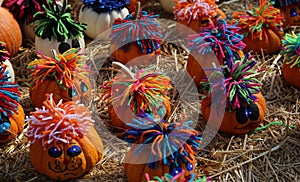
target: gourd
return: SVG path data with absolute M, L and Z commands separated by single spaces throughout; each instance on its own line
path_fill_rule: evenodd
M 230 64 L 225 64 L 218 70 L 212 73 L 210 80 L 214 80 L 212 83 L 204 82 L 203 86 L 210 87 L 205 99 L 202 100 L 201 109 L 203 116 L 206 121 L 211 117 L 215 119 L 218 113 L 211 113 L 211 108 L 214 103 L 211 102 L 211 95 L 218 92 L 222 92 L 225 88 L 225 98 L 220 98 L 222 103 L 226 104 L 226 109 L 219 130 L 220 131 L 231 134 L 244 134 L 257 128 L 264 119 L 264 115 L 266 111 L 266 102 L 260 91 L 262 83 L 253 76 L 257 71 L 252 70 L 256 63 L 254 60 L 249 60 L 247 56 L 242 59 Z M 217 120 L 212 120 L 214 121 L 207 123 L 213 127 L 217 127 Z
M 251 14 L 244 12 L 234 12 L 232 15 L 233 23 L 236 23 L 240 29 L 239 33 L 245 36 L 244 37 L 243 41 L 246 45 L 245 51 L 253 51 L 259 54 L 263 53 L 266 54 L 271 54 L 276 52 L 280 50 L 281 46 L 281 39 L 283 35 L 283 31 L 282 27 L 284 18 L 279 9 L 274 8 L 271 3 L 266 0 L 259 0 L 260 4 L 259 8 L 251 9 L 252 13 Z
M 84 3 L 79 14 L 79 21 L 83 23 L 87 24 L 87 28 L 85 31 L 86 35 L 91 38 L 94 39 L 99 35 L 111 27 L 113 23 L 116 18 L 125 18 L 129 13 L 128 8 L 127 10 L 126 6 L 129 5 L 129 0 L 104 0 L 100 1 L 96 0 L 82 0 L 83 4 Z
M 180 174 L 184 169 L 185 173 L 177 180 L 180 181 L 185 178 L 191 178 L 196 167 L 196 161 L 195 156 L 200 149 L 201 141 L 197 131 L 190 128 L 192 121 L 183 121 L 179 123 L 170 123 L 168 124 L 161 120 L 157 120 L 149 114 L 144 117 L 127 124 L 132 128 L 126 132 L 126 141 L 133 144 L 125 157 L 124 164 L 124 170 L 127 177 L 130 182 L 134 182 L 147 181 L 144 174 L 147 173 L 150 179 L 151 177 L 164 175 L 165 173 L 169 173 L 173 176 Z
M 36 50 L 40 52 L 49 57 L 52 56 L 51 51 L 53 48 L 57 53 L 62 54 L 68 50 L 72 48 L 79 48 L 84 52 L 85 46 L 84 36 L 83 33 L 86 28 L 86 24 L 75 22 L 71 17 L 71 5 L 65 0 L 61 3 L 60 1 L 52 0 L 48 0 L 48 4 L 44 4 L 43 7 L 44 12 L 37 12 L 34 16 L 34 22 L 33 22 L 35 34 L 36 34 L 35 41 L 35 46 Z
M 18 89 L 18 83 L 9 81 L 9 76 L 8 76 L 6 71 L 7 67 L 6 65 L 1 65 L 0 68 L 0 101 L 1 99 L 0 106 L 0 143 L 6 143 L 14 138 L 23 131 L 24 122 L 24 118 L 25 116 L 24 111 L 22 107 L 19 103 L 19 98 L 21 94 Z
M 286 81 L 286 82 L 295 87 L 299 89 L 300 89 L 300 82 L 299 78 L 300 74 L 300 57 L 298 53 L 300 48 L 299 44 L 300 40 L 300 35 L 293 32 L 290 34 L 287 33 L 284 37 L 282 41 L 282 48 L 281 53 L 284 57 L 284 62 L 282 67 L 282 71 L 283 77 Z
M 208 70 L 213 67 L 213 64 L 222 65 L 226 62 L 231 62 L 236 60 L 240 60 L 244 55 L 243 50 L 246 46 L 242 41 L 243 35 L 238 34 L 239 28 L 233 25 L 226 23 L 226 21 L 222 19 L 218 19 L 214 22 L 210 22 L 207 26 L 202 27 L 198 33 L 189 35 L 187 39 L 188 45 L 187 47 L 191 53 L 188 57 L 186 70 L 194 80 L 196 86 L 200 86 L 202 81 L 206 75 L 210 73 Z
M 43 108 L 38 108 L 33 112 L 31 112 L 29 117 L 25 120 L 29 123 L 29 128 L 27 132 L 30 143 L 30 159 L 33 167 L 39 172 L 50 177 L 55 180 L 66 180 L 80 177 L 89 171 L 100 161 L 103 156 L 103 143 L 97 132 L 93 126 L 93 121 L 91 118 L 91 114 L 87 108 L 74 102 L 70 102 L 62 103 L 62 99 L 58 104 L 54 100 L 51 93 L 43 103 Z
M 169 98 L 169 92 L 172 87 L 171 86 L 170 80 L 165 74 L 156 72 L 152 68 L 140 69 L 136 67 L 130 70 L 123 65 L 122 65 L 115 62 L 113 63 L 122 67 L 122 72 L 109 81 L 105 81 L 102 86 L 102 94 L 101 98 L 104 102 L 108 102 L 108 112 L 111 118 L 111 124 L 116 127 L 126 129 L 129 127 L 125 123 L 131 123 L 133 119 L 135 119 L 144 112 L 150 113 L 159 118 L 166 118 L 170 116 L 171 110 Z
M 28 67 L 31 72 L 30 79 L 31 84 L 29 90 L 29 94 L 33 104 L 37 107 L 42 107 L 43 102 L 46 98 L 45 94 L 53 93 L 53 98 L 56 103 L 63 98 L 63 102 L 72 101 L 70 100 L 79 101 L 85 103 L 90 101 L 91 95 L 91 84 L 87 76 L 88 70 L 85 65 L 86 58 L 83 54 L 79 53 L 79 49 L 73 48 L 62 54 L 56 54 L 52 57 L 47 57 L 41 54 L 38 54 L 38 58 L 28 64 Z

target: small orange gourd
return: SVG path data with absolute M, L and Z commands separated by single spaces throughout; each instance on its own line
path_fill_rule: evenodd
M 29 91 L 30 97 L 33 104 L 37 107 L 41 107 L 43 102 L 46 98 L 45 93 L 53 93 L 53 98 L 56 103 L 61 99 L 65 102 L 73 100 L 78 101 L 87 102 L 91 97 L 91 84 L 89 80 L 86 76 L 87 70 L 84 65 L 86 58 L 83 54 L 78 53 L 79 49 L 74 49 L 69 49 L 69 50 L 62 54 L 56 55 L 52 57 L 48 57 L 41 54 L 38 54 L 39 58 L 28 64 L 28 68 L 32 71 L 30 79 L 31 79 L 31 85 Z
M 57 105 L 51 95 L 47 95 L 47 99 L 43 103 L 44 108 L 38 109 L 38 108 L 26 119 L 29 123 L 28 136 L 30 142 L 30 159 L 33 166 L 37 171 L 52 178 L 52 179 L 61 181 L 70 179 L 77 178 L 85 174 L 95 166 L 100 161 L 103 156 L 103 146 L 102 141 L 97 132 L 94 128 L 90 113 L 87 108 L 82 105 L 78 105 L 74 102 L 69 102 L 63 103 L 60 101 Z
M 0 103 L 0 143 L 5 143 L 13 139 L 14 138 L 23 131 L 24 122 L 24 118 L 25 116 L 24 111 L 22 107 L 18 102 L 19 102 L 19 97 L 21 93 L 18 90 L 18 86 L 16 82 L 13 82 L 9 81 L 9 78 L 6 71 L 6 65 L 1 65 L 3 66 L 0 66 L 0 98 L 1 102 Z

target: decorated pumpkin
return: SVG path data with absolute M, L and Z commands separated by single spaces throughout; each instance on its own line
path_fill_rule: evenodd
M 242 42 L 243 36 L 238 33 L 239 28 L 231 24 L 227 24 L 225 20 L 221 19 L 217 19 L 215 23 L 211 21 L 208 25 L 201 28 L 198 34 L 192 34 L 188 36 L 187 40 L 188 44 L 188 48 L 191 52 L 188 58 L 187 63 L 187 71 L 194 80 L 195 84 L 199 87 L 202 80 L 206 75 L 203 69 L 213 67 L 213 64 L 217 63 L 221 65 L 224 63 L 239 60 L 244 56 L 243 49 L 247 46 Z
M 272 0 L 270 1 L 274 3 L 273 6 L 276 8 L 280 9 L 280 12 L 284 15 L 283 28 L 286 29 L 290 27 L 291 26 L 299 26 L 300 24 L 300 10 L 299 5 L 300 7 L 300 1 L 298 0 Z
M 123 64 L 134 65 L 138 66 L 142 64 L 146 65 L 152 62 L 156 61 L 156 57 L 160 54 L 160 46 L 162 38 L 161 26 L 155 21 L 156 15 L 149 15 L 146 11 L 139 12 L 139 6 L 136 12 L 128 15 L 125 19 L 116 19 L 112 26 L 111 39 L 111 44 L 110 51 L 114 59 Z
M 91 114 L 87 108 L 74 102 L 70 102 L 62 103 L 62 99 L 59 103 L 55 102 L 52 95 L 47 95 L 47 99 L 43 103 L 43 108 L 36 108 L 26 120 L 29 122 L 29 128 L 27 132 L 30 143 L 30 158 L 32 165 L 37 171 L 54 179 L 55 180 L 66 180 L 80 177 L 90 170 L 100 161 L 103 156 L 103 145 L 101 139 L 93 126 L 93 121 L 91 118 Z
M 13 139 L 14 138 L 23 131 L 24 122 L 24 118 L 25 116 L 24 111 L 22 107 L 18 102 L 19 102 L 19 98 L 21 93 L 18 90 L 18 84 L 14 82 L 9 81 L 9 77 L 7 74 L 6 69 L 6 65 L 1 65 L 3 66 L 0 66 L 0 98 L 1 102 L 0 103 L 0 143 L 5 143 Z
M 81 0 L 84 4 L 79 14 L 79 21 L 84 23 L 87 24 L 87 28 L 85 31 L 86 35 L 91 38 L 94 39 L 99 35 L 110 28 L 116 18 L 125 18 L 129 13 L 128 8 L 127 10 L 126 6 L 129 5 L 129 0 L 104 0 L 100 1 L 96 0 Z
M 12 56 L 16 55 L 18 51 L 22 44 L 22 35 L 20 27 L 18 23 L 14 18 L 12 14 L 6 9 L 2 7 L 1 8 L 2 1 L 0 1 L 0 16 L 1 14 L 0 23 L 0 41 L 6 43 L 7 50 L 8 50 L 11 56 Z
M 188 179 L 193 178 L 193 173 L 196 167 L 196 163 L 195 154 L 200 150 L 201 139 L 199 136 L 197 131 L 192 129 L 191 126 L 192 121 L 167 124 L 160 120 L 157 120 L 149 115 L 146 114 L 145 118 L 140 118 L 132 122 L 127 124 L 133 128 L 126 132 L 126 141 L 130 143 L 134 143 L 126 155 L 124 161 L 124 170 L 129 182 L 137 182 L 146 181 L 145 174 L 146 172 L 150 178 L 157 176 L 162 176 L 166 173 L 168 173 L 174 177 L 179 174 L 184 170 L 185 172 L 183 176 L 182 174 L 178 180 L 179 181 L 185 178 Z
M 86 28 L 86 25 L 81 23 L 75 22 L 71 17 L 71 10 L 69 5 L 66 0 L 63 0 L 63 5 L 60 1 L 52 0 L 48 0 L 48 4 L 44 4 L 43 8 L 45 12 L 39 12 L 34 15 L 35 20 L 33 23 L 36 36 L 35 41 L 35 46 L 36 50 L 42 53 L 46 56 L 52 56 L 51 51 L 53 49 L 57 51 L 57 53 L 62 54 L 68 50 L 72 48 L 81 48 L 83 51 L 85 47 L 84 35 L 83 33 Z
M 299 89 L 300 89 L 300 79 L 299 81 L 300 71 L 300 34 L 297 34 L 297 35 L 293 32 L 290 34 L 287 33 L 282 41 L 282 49 L 281 53 L 284 57 L 284 61 L 282 69 L 282 72 L 283 76 L 287 83 Z
M 213 1 L 209 0 L 195 0 L 185 1 L 175 0 L 176 4 L 174 10 L 174 15 L 176 20 L 180 23 L 187 26 L 193 30 L 197 32 L 200 30 L 200 27 L 205 26 L 207 22 L 208 21 L 212 20 L 217 17 L 222 18 L 226 18 L 226 16 L 222 10 L 218 9 L 217 5 Z M 178 31 L 182 33 L 185 33 L 186 31 L 179 27 L 177 27 Z
M 164 10 L 170 13 L 173 13 L 175 5 L 176 5 L 175 0 L 160 0 L 160 4 L 161 4 Z
M 237 25 L 240 29 L 239 33 L 245 36 L 244 37 L 243 41 L 246 45 L 246 51 L 250 51 L 252 50 L 260 55 L 263 51 L 264 54 L 269 54 L 274 53 L 280 50 L 281 46 L 281 39 L 283 35 L 283 31 L 282 27 L 284 18 L 279 9 L 274 8 L 271 3 L 266 0 L 260 0 L 260 7 L 253 9 L 251 14 L 244 12 L 234 12 L 232 15 L 233 22 L 237 23 Z
M 43 102 L 46 98 L 45 93 L 53 93 L 53 98 L 55 102 L 57 102 L 62 99 L 64 103 L 65 102 L 73 100 L 78 101 L 85 103 L 89 101 L 91 97 L 91 84 L 89 80 L 86 76 L 87 72 L 88 71 L 84 65 L 86 58 L 83 54 L 78 53 L 80 49 L 75 49 L 73 48 L 62 54 L 59 54 L 52 57 L 47 57 L 41 54 L 38 54 L 38 58 L 30 63 L 29 63 L 28 67 L 31 71 L 30 80 L 31 85 L 30 86 L 29 93 L 33 104 L 37 107 L 42 107 Z
M 108 112 L 111 118 L 111 124 L 116 127 L 123 128 L 128 128 L 125 123 L 129 123 L 138 116 L 145 111 L 145 112 L 153 114 L 155 117 L 166 118 L 170 115 L 171 111 L 169 97 L 169 92 L 171 88 L 170 79 L 164 74 L 156 72 L 152 68 L 140 69 L 135 68 L 131 70 L 123 66 L 122 72 L 116 76 L 112 79 L 103 83 L 102 88 L 103 89 L 102 100 L 108 102 Z
M 8 81 L 14 82 L 15 80 L 15 76 L 13 68 L 11 62 L 9 61 L 10 57 L 10 55 L 8 51 L 6 49 L 6 45 L 5 43 L 0 41 L 0 65 L 6 65 L 6 69 L 7 73 L 6 73 L 9 78 Z
M 18 22 L 22 29 L 23 36 L 28 38 L 34 41 L 35 35 L 32 24 L 31 26 L 30 24 L 34 21 L 33 17 L 36 12 L 42 12 L 43 10 L 42 5 L 47 3 L 47 0 L 4 0 L 3 6 L 9 9 L 9 11 L 13 14 L 15 18 Z
M 205 85 L 209 87 L 209 92 L 206 98 L 202 101 L 201 110 L 204 118 L 207 122 L 210 117 L 214 118 L 218 113 L 210 113 L 213 102 L 212 104 L 211 99 L 211 94 L 219 92 L 225 92 L 225 98 L 220 102 L 226 104 L 226 108 L 225 113 L 218 131 L 220 131 L 231 134 L 244 134 L 248 132 L 257 128 L 264 119 L 264 115 L 266 111 L 266 104 L 265 100 L 260 91 L 262 83 L 253 76 L 257 73 L 253 69 L 256 63 L 254 60 L 249 60 L 247 55 L 243 60 L 239 60 L 230 64 L 225 64 L 219 69 L 212 73 L 210 78 L 210 82 L 204 82 L 204 86 Z M 208 123 L 208 125 L 217 126 L 217 120 L 212 120 L 214 121 Z M 220 75 L 224 76 L 223 78 L 215 75 Z M 217 80 L 216 78 L 222 78 Z

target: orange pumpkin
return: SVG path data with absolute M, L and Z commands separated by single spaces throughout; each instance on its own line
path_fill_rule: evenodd
M 242 42 L 243 36 L 237 33 L 239 29 L 235 26 L 226 23 L 226 21 L 222 19 L 218 19 L 215 23 L 211 22 L 208 25 L 201 28 L 198 34 L 192 34 L 188 36 L 187 40 L 188 44 L 188 48 L 191 52 L 188 58 L 186 68 L 191 77 L 194 78 L 194 81 L 197 86 L 200 86 L 200 83 L 206 75 L 203 68 L 213 68 L 213 63 L 222 65 L 225 62 L 237 60 L 241 59 L 244 55 L 243 50 L 246 45 Z
M 176 0 L 176 4 L 174 10 L 174 12 L 175 18 L 177 22 L 187 26 L 196 32 L 200 31 L 200 27 L 207 25 L 207 22 L 211 21 L 216 18 L 222 18 L 222 19 L 226 18 L 226 16 L 224 12 L 218 8 L 214 1 L 208 0 L 198 0 L 184 1 L 180 1 Z M 182 33 L 186 33 L 186 28 L 179 26 L 178 25 L 177 30 Z
M 116 127 L 126 129 L 130 128 L 126 124 L 131 122 L 132 120 L 145 112 L 154 114 L 155 116 L 162 117 L 166 118 L 170 116 L 171 110 L 169 98 L 169 90 L 171 89 L 170 80 L 165 74 L 157 73 L 153 72 L 151 68 L 138 70 L 136 67 L 134 73 L 133 73 L 127 68 L 123 66 L 123 72 L 112 79 L 112 80 L 104 82 L 102 87 L 104 92 L 101 99 L 104 101 L 108 101 L 108 112 L 111 118 L 111 124 Z
M 226 108 L 225 113 L 220 126 L 219 131 L 225 132 L 231 134 L 244 134 L 251 130 L 257 128 L 264 118 L 264 114 L 266 111 L 266 104 L 265 100 L 260 91 L 261 86 L 261 82 L 254 78 L 252 74 L 255 74 L 255 70 L 250 70 L 255 66 L 256 62 L 252 60 L 248 60 L 246 56 L 244 60 L 222 66 L 220 71 L 213 72 L 211 76 L 215 76 L 219 74 L 224 74 L 224 78 L 213 77 L 209 77 L 212 83 L 207 85 L 210 86 L 210 94 L 202 102 L 201 109 L 203 116 L 207 122 L 210 117 L 214 118 L 208 124 L 216 128 L 218 121 L 214 119 L 221 112 L 210 113 L 212 104 L 217 104 L 211 102 L 211 94 L 216 94 L 219 92 L 225 92 L 221 99 L 221 103 L 225 104 Z
M 257 128 L 261 123 L 264 119 L 264 115 L 266 111 L 266 103 L 264 98 L 260 92 L 257 94 L 253 94 L 256 98 L 255 102 L 249 105 L 244 103 L 242 104 L 241 108 L 231 111 L 225 111 L 223 119 L 221 124 L 219 130 L 220 131 L 231 134 L 244 134 L 248 132 Z M 207 122 L 211 113 L 211 100 L 206 98 L 202 102 L 201 109 L 203 116 Z M 212 126 L 216 126 L 217 125 L 215 120 L 212 121 L 214 122 L 207 123 Z
M 184 169 L 185 173 L 180 178 L 179 180 L 192 176 L 196 166 L 195 154 L 199 151 L 201 141 L 197 131 L 190 129 L 188 123 L 186 122 L 167 124 L 160 121 L 156 121 L 149 114 L 145 118 L 140 118 L 132 123 L 133 128 L 127 131 L 126 136 L 127 141 L 134 144 L 125 157 L 124 164 L 124 171 L 130 182 L 135 182 L 146 181 L 145 174 L 146 172 L 150 178 L 164 175 L 165 173 L 169 173 L 173 176 L 180 174 Z
M 1 95 L 0 100 L 1 98 L 0 107 L 0 143 L 5 143 L 13 139 L 14 138 L 23 131 L 24 122 L 24 118 L 25 116 L 24 111 L 21 105 L 18 103 L 20 94 L 21 94 L 18 90 L 18 86 L 16 82 L 10 82 L 6 70 L 6 65 L 2 66 L 0 66 L 0 87 Z
M 88 102 L 91 97 L 91 84 L 89 80 L 85 75 L 87 71 L 82 65 L 85 61 L 86 57 L 78 53 L 79 49 L 71 49 L 63 54 L 54 56 L 54 58 L 50 57 L 46 57 L 42 55 L 39 55 L 39 59 L 35 60 L 28 65 L 32 71 L 31 76 L 31 81 L 32 85 L 30 87 L 29 93 L 33 104 L 37 107 L 41 107 L 43 102 L 46 98 L 45 93 L 54 93 L 53 99 L 57 102 L 61 99 L 65 102 L 72 100 L 77 101 Z M 64 74 L 65 72 L 70 74 Z
M 162 38 L 161 30 L 161 26 L 153 19 L 157 16 L 149 15 L 146 11 L 140 12 L 138 7 L 135 13 L 127 15 L 126 19 L 116 19 L 112 26 L 111 39 L 111 44 L 110 51 L 114 59 L 123 64 L 133 65 L 148 64 L 155 61 L 157 56 L 160 54 L 160 45 Z M 140 59 L 133 61 L 134 59 L 140 57 Z
M 22 44 L 22 35 L 20 27 L 18 23 L 14 18 L 12 14 L 6 9 L 2 7 L 0 7 L 0 16 L 1 14 L 0 23 L 0 31 L 1 29 L 0 37 L 0 41 L 5 42 L 7 46 L 7 49 L 11 55 L 12 56 L 16 55 L 16 54 L 21 46 Z
M 37 171 L 54 179 L 55 180 L 66 180 L 80 177 L 85 174 L 95 166 L 101 159 L 103 155 L 103 146 L 102 141 L 92 124 L 91 114 L 85 106 L 78 105 L 74 102 L 69 102 L 56 104 L 51 95 L 47 95 L 47 100 L 43 103 L 46 108 L 38 109 L 30 115 L 27 119 L 29 123 L 28 137 L 31 142 L 30 147 L 30 159 L 33 166 Z
M 282 68 L 282 72 L 283 76 L 287 83 L 299 89 L 300 89 L 300 82 L 299 78 L 300 74 L 300 62 L 299 49 L 300 51 L 299 40 L 300 34 L 297 34 L 297 35 L 293 32 L 290 34 L 287 33 L 282 41 L 282 49 L 281 53 L 284 57 L 284 63 Z
M 245 50 L 250 51 L 252 50 L 260 55 L 263 50 L 263 54 L 269 54 L 274 53 L 280 50 L 281 46 L 281 39 L 283 35 L 283 31 L 282 27 L 284 18 L 279 9 L 274 8 L 271 3 L 266 0 L 260 0 L 260 7 L 252 10 L 252 15 L 245 12 L 236 12 L 232 14 L 233 22 L 237 23 L 237 26 L 241 28 L 239 33 L 244 35 L 243 42 L 247 45 Z

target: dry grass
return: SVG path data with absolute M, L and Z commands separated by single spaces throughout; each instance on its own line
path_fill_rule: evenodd
M 283 58 L 278 54 L 266 56 L 256 56 L 258 63 L 257 69 L 265 68 L 258 76 L 264 85 L 262 91 L 267 103 L 267 111 L 264 122 L 260 125 L 260 129 L 250 134 L 235 136 L 218 133 L 214 140 L 197 155 L 198 166 L 195 173 L 196 177 L 209 176 L 215 181 L 300 181 L 300 133 L 299 96 L 300 91 L 288 85 L 283 79 L 281 72 Z M 103 122 L 97 122 L 96 126 L 105 144 L 105 156 L 89 174 L 75 181 L 126 181 L 122 165 L 123 157 L 128 149 L 125 143 L 118 139 L 110 137 L 111 133 L 121 137 L 124 132 L 109 125 L 109 118 L 106 111 L 105 104 L 100 102 L 97 94 L 95 96 L 93 106 L 96 118 L 101 118 Z M 50 179 L 37 173 L 31 165 L 29 157 L 29 145 L 25 134 L 21 134 L 14 140 L 0 147 L 0 181 L 51 181 Z M 18 55 L 12 59 L 22 93 L 21 102 L 27 115 L 33 109 L 28 92 L 28 73 L 25 66 L 36 57 L 31 43 L 27 41 L 26 48 L 22 49 Z M 168 73 L 172 76 L 179 75 L 183 72 L 188 53 L 184 48 L 180 48 L 170 43 L 162 45 L 162 53 L 157 62 L 157 69 Z M 115 75 L 116 71 L 111 65 L 111 59 L 107 59 L 109 45 L 106 41 L 94 42 L 88 45 L 87 51 L 92 60 L 89 64 L 105 63 L 92 77 L 98 85 Z M 198 118 L 199 103 L 197 100 L 186 103 L 178 99 L 178 89 L 172 93 L 172 120 L 180 119 L 182 113 L 186 113 L 191 118 L 197 114 L 195 118 Z M 227 13 L 237 10 L 244 10 L 249 1 L 233 0 L 229 2 L 225 2 L 219 7 Z M 170 14 L 161 11 L 159 3 L 153 0 L 147 4 L 144 8 L 154 9 L 165 18 L 173 18 Z M 197 129 L 202 132 L 206 124 L 200 114 L 198 120 Z M 297 27 L 288 30 L 298 31 Z M 176 78 L 179 83 L 181 78 Z M 26 124 L 24 132 L 28 128 Z M 93 92 L 97 93 L 97 89 Z

